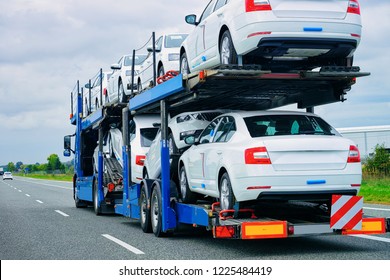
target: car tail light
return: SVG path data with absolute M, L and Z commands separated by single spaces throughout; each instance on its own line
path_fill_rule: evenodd
M 352 145 L 351 144 L 348 157 L 347 162 L 350 163 L 356 163 L 361 162 L 360 155 L 360 153 L 357 147 Z
M 107 88 L 104 88 L 103 91 L 103 95 L 106 96 L 107 94 Z
M 358 2 L 358 0 L 350 0 L 348 4 L 348 6 L 347 13 L 351 13 L 360 15 L 360 6 Z
M 245 5 L 246 3 L 246 12 L 261 11 L 268 11 L 272 10 L 272 8 L 269 2 L 269 0 L 246 0 Z
M 146 157 L 143 155 L 137 155 L 136 158 L 136 162 L 135 160 L 136 165 L 144 166 L 144 162 Z
M 271 161 L 268 153 L 266 147 L 257 147 L 255 148 L 246 149 L 245 152 L 245 163 L 248 164 L 271 164 Z

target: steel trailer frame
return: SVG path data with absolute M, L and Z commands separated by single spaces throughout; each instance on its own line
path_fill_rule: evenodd
M 183 77 L 181 74 L 161 84 L 134 97 L 127 104 L 109 104 L 82 120 L 82 114 L 70 118 L 71 122 L 76 124 L 75 159 L 76 177 L 74 182 L 76 205 L 78 199 L 86 204 L 94 201 L 93 194 L 93 182 L 97 179 L 97 208 L 96 214 L 100 214 L 110 208 L 108 204 L 113 204 L 115 213 L 139 220 L 142 213 L 140 195 L 142 187 L 147 197 L 147 208 L 161 210 L 153 219 L 157 224 L 156 236 L 163 236 L 175 230 L 179 223 L 203 226 L 213 230 L 213 237 L 250 239 L 257 238 L 282 238 L 293 236 L 317 234 L 384 233 L 390 230 L 390 219 L 363 219 L 363 229 L 358 231 L 336 230 L 330 228 L 328 220 L 317 216 L 315 222 L 281 220 L 277 218 L 265 217 L 258 219 L 253 211 L 249 210 L 251 217 L 243 219 L 237 219 L 239 212 L 235 211 L 234 215 L 227 219 L 221 215 L 216 204 L 185 204 L 172 197 L 170 174 L 170 160 L 168 144 L 168 112 L 174 115 L 189 110 L 201 110 L 222 108 L 251 110 L 268 109 L 290 104 L 297 103 L 299 108 L 311 108 L 315 106 L 345 100 L 345 95 L 354 83 L 356 78 L 370 75 L 355 67 L 325 67 L 318 71 L 302 71 L 291 73 L 272 73 L 252 68 L 243 68 L 232 67 L 223 69 L 203 71 Z M 155 180 L 144 179 L 140 184 L 131 184 L 131 148 L 128 135 L 128 122 L 132 115 L 161 112 L 161 179 Z M 104 199 L 103 180 L 102 128 L 113 113 L 117 116 L 121 110 L 123 138 L 123 193 L 121 198 L 117 198 L 110 202 Z M 81 151 L 83 134 L 99 128 L 99 142 L 98 175 L 85 176 L 82 169 Z M 82 97 L 78 94 L 78 112 L 83 112 Z

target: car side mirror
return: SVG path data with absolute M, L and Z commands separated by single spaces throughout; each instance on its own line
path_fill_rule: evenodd
M 186 23 L 193 25 L 198 25 L 198 22 L 196 20 L 196 15 L 192 14 L 188 15 L 185 18 Z
M 113 70 L 120 70 L 121 68 L 121 66 L 120 65 L 116 63 L 117 64 L 112 64 L 110 68 Z
M 147 49 L 147 51 L 152 53 L 153 51 L 153 46 L 148 46 Z M 161 49 L 156 46 L 155 49 L 155 51 L 156 53 L 161 52 Z
M 66 150 L 70 150 L 71 148 L 71 137 L 69 136 L 65 136 L 64 139 L 64 149 Z
M 86 83 L 84 87 L 87 89 L 92 89 L 92 85 L 91 87 L 90 83 L 87 83 L 87 85 Z

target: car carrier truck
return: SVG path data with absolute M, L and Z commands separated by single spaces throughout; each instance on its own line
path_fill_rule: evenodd
M 304 203 L 262 204 L 259 209 L 241 209 L 237 204 L 230 215 L 226 216 L 221 213 L 218 201 L 203 200 L 193 204 L 185 204 L 178 199 L 177 188 L 174 178 L 177 159 L 175 155 L 169 155 L 168 137 L 168 114 L 173 115 L 188 111 L 218 109 L 264 110 L 292 104 L 311 112 L 314 106 L 343 101 L 358 77 L 369 75 L 363 72 L 357 67 L 323 67 L 319 70 L 301 71 L 285 73 L 273 73 L 253 67 L 234 67 L 212 70 L 207 70 L 185 76 L 180 74 L 149 90 L 143 92 L 130 99 L 128 103 L 106 104 L 88 116 L 83 115 L 83 98 L 79 85 L 72 95 L 72 111 L 70 117 L 71 123 L 76 126 L 76 133 L 64 137 L 65 156 L 74 152 L 75 173 L 73 179 L 73 196 L 77 208 L 93 206 L 96 214 L 114 213 L 139 220 L 143 232 L 152 232 L 158 237 L 170 235 L 177 229 L 179 224 L 188 224 L 210 230 L 215 238 L 253 239 L 270 238 L 280 238 L 324 234 L 383 234 L 390 231 L 390 218 L 365 217 L 362 210 L 363 199 L 357 196 L 347 198 L 350 203 L 359 208 L 358 227 L 348 227 L 348 221 L 341 226 L 336 222 L 342 219 L 350 219 L 347 203 L 341 204 L 340 196 L 333 197 L 331 209 L 325 209 Z M 147 113 L 161 113 L 161 179 L 144 179 L 136 185 L 131 182 L 131 171 L 129 131 L 128 122 L 133 116 Z M 112 158 L 107 158 L 102 150 L 103 136 L 113 122 L 122 124 L 123 142 L 123 168 Z M 93 166 L 93 154 L 97 144 L 99 148 L 97 171 Z M 343 208 L 343 213 L 335 211 Z M 70 146 L 74 141 L 74 149 Z

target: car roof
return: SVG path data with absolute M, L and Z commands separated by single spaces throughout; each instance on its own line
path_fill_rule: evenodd
M 240 116 L 243 118 L 256 116 L 263 115 L 299 115 L 314 116 L 318 116 L 312 113 L 303 112 L 295 111 L 284 111 L 278 110 L 264 111 L 258 110 L 260 111 L 231 111 L 233 112 L 222 114 L 225 115 L 230 115 L 234 116 L 235 115 Z

